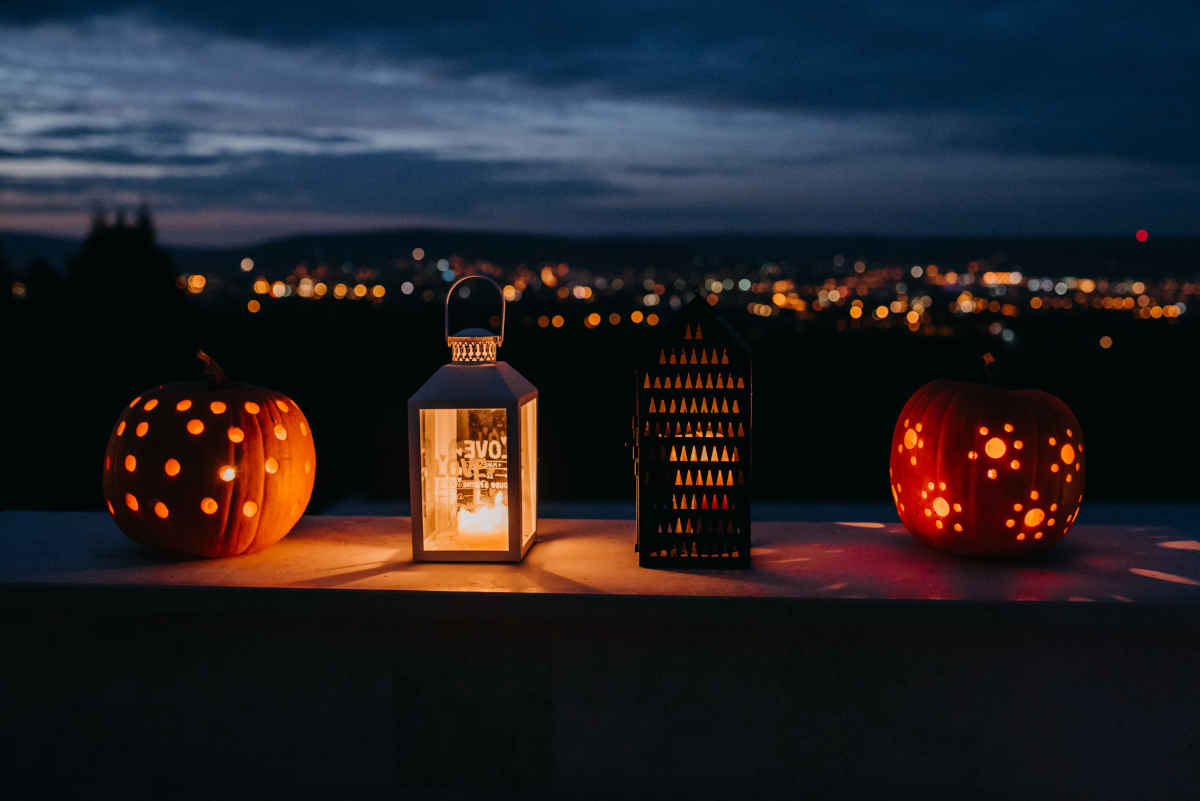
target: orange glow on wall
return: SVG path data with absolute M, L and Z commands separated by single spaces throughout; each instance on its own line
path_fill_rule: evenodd
M 1011 391 L 990 386 L 937 380 L 916 391 L 898 417 L 889 453 L 891 490 L 902 522 L 915 537 L 937 548 L 971 554 L 1017 554 L 1048 547 L 1063 538 L 1077 517 L 1084 491 L 1083 446 L 1079 423 L 1063 402 L 1041 391 Z

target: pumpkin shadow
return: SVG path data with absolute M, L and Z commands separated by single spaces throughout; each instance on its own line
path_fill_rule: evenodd
M 1078 569 L 1085 556 L 1095 550 L 1076 540 L 1065 539 L 1043 550 L 1023 553 L 989 554 L 958 554 L 938 549 L 912 537 L 914 547 L 924 556 L 931 557 L 934 563 L 958 566 L 968 569 L 974 567 L 980 569 L 1029 568 Z

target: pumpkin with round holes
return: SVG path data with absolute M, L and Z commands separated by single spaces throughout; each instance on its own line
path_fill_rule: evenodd
M 208 557 L 236 555 L 265 548 L 283 538 L 303 514 L 311 497 L 315 472 L 315 448 L 308 422 L 296 403 L 279 392 L 229 381 L 205 354 L 210 381 L 161 385 L 136 396 L 124 409 L 111 434 L 104 459 L 103 487 L 108 509 L 119 528 L 133 540 L 156 548 Z
M 1061 540 L 1079 514 L 1085 481 L 1084 444 L 1080 425 L 1070 410 L 1059 398 L 1037 390 L 1009 390 L 987 385 L 941 380 L 924 385 L 906 403 L 896 424 L 891 445 L 889 476 L 893 498 L 903 524 L 915 537 L 937 548 L 963 554 L 1014 555 L 1043 550 Z

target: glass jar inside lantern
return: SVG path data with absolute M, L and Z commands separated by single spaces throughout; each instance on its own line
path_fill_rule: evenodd
M 448 290 L 444 315 L 446 340 L 451 350 L 451 362 L 441 368 L 409 399 L 410 479 L 414 561 L 520 561 L 535 541 L 537 489 L 537 389 L 506 362 L 496 360 L 498 347 L 503 343 L 505 317 L 503 292 L 489 277 L 472 275 L 461 278 Z M 484 279 L 495 287 L 501 298 L 500 334 L 474 327 L 449 334 L 449 302 L 459 285 L 472 278 Z

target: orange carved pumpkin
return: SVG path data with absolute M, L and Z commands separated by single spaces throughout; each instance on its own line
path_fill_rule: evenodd
M 892 493 L 902 522 L 915 537 L 935 547 L 963 554 L 1018 554 L 1047 548 L 1062 538 L 1078 516 L 1084 487 L 1084 444 L 1080 425 L 1068 407 L 1056 397 L 1042 391 L 1012 391 L 985 385 L 942 380 L 929 383 L 917 391 L 904 406 L 896 425 L 891 446 L 889 475 Z
M 235 555 L 264 548 L 283 538 L 301 517 L 311 497 L 315 472 L 315 449 L 309 424 L 296 403 L 279 392 L 226 381 L 222 372 L 206 354 L 200 355 L 208 364 L 211 381 L 160 385 L 134 398 L 123 411 L 111 435 L 104 458 L 103 485 L 107 506 L 119 528 L 134 541 L 169 550 L 210 557 Z

